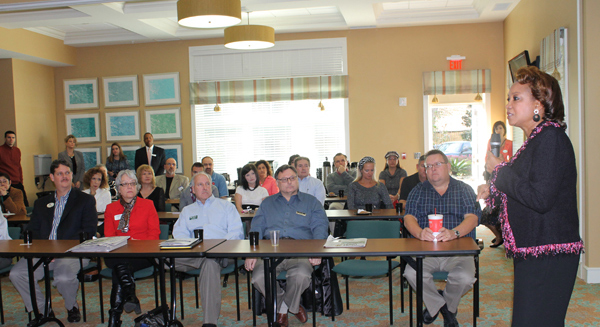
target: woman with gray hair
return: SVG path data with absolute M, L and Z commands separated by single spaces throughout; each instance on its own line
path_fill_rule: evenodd
M 129 236 L 133 240 L 159 240 L 160 231 L 158 215 L 151 200 L 147 200 L 136 196 L 140 187 L 134 170 L 123 170 L 117 175 L 116 183 L 119 194 L 119 200 L 112 203 L 106 207 L 104 225 L 105 237 L 118 236 Z M 120 319 L 123 309 L 128 313 L 134 310 L 137 314 L 141 313 L 140 303 L 135 293 L 135 285 L 133 277 L 133 272 L 153 265 L 148 259 L 115 258 L 106 258 L 105 263 L 112 271 L 112 278 L 113 282 L 110 301 L 111 306 L 108 326 L 118 327 L 122 324 Z
M 347 203 L 349 209 L 365 209 L 365 204 L 372 204 L 373 208 L 393 208 L 386 186 L 382 183 L 375 180 L 375 158 L 368 156 L 361 159 L 358 165 L 357 176 L 355 180 L 348 187 Z

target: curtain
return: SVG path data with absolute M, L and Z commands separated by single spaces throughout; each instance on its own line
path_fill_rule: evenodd
M 423 75 L 423 85 L 424 95 L 435 95 L 458 94 L 481 93 L 491 93 L 491 71 L 488 69 L 482 69 L 480 70 L 460 70 L 446 71 L 424 72 Z
M 201 104 L 234 103 L 288 101 L 313 99 L 315 100 L 341 98 L 348 98 L 348 75 L 342 76 L 328 76 L 306 77 L 274 79 L 261 79 L 251 80 L 198 82 L 190 83 L 190 102 L 192 105 Z

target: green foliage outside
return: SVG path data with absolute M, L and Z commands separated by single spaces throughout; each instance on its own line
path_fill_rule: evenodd
M 451 168 L 451 172 L 453 176 L 470 176 L 471 174 L 471 167 L 472 163 L 471 159 L 466 159 L 460 160 L 456 158 L 452 159 L 450 159 Z

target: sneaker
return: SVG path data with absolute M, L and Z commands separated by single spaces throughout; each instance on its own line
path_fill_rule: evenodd
M 79 322 L 81 319 L 81 315 L 79 310 L 78 307 L 73 307 L 72 309 L 68 310 L 68 315 L 67 320 L 72 323 L 75 322 Z

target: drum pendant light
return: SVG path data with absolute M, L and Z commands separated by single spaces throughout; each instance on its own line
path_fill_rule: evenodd
M 250 25 L 249 18 L 249 12 L 248 14 L 248 25 L 244 25 L 232 26 L 225 29 L 224 33 L 225 47 L 232 49 L 243 50 L 253 50 L 270 48 L 274 46 L 274 28 L 269 26 L 257 25 Z
M 235 25 L 241 22 L 241 0 L 178 0 L 177 5 L 178 22 L 181 26 L 196 28 L 221 28 Z

